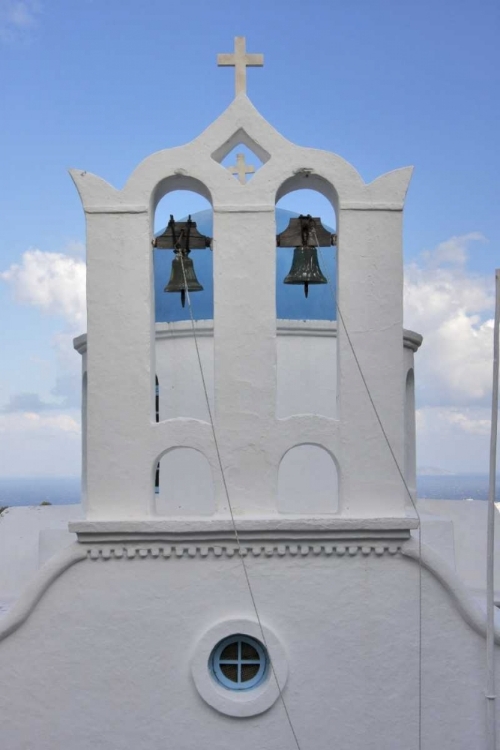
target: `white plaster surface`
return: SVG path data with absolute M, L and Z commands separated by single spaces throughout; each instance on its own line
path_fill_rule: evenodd
M 159 492 L 155 498 L 155 508 L 157 516 L 187 516 L 214 515 L 215 509 L 214 484 L 210 465 L 203 454 L 190 448 L 175 448 L 162 457 L 160 464 L 160 483 Z
M 159 380 L 160 406 L 160 420 L 186 417 L 209 421 L 209 415 L 190 321 L 172 324 L 161 323 L 156 325 L 156 374 Z M 213 321 L 196 321 L 196 337 L 211 409 L 214 409 L 214 390 Z
M 281 643 L 274 632 L 253 617 L 234 619 L 224 618 L 205 631 L 195 646 L 191 662 L 191 671 L 197 690 L 206 702 L 222 714 L 241 718 L 260 714 L 267 710 L 276 702 L 286 686 L 288 675 L 288 660 Z M 214 647 L 222 640 L 236 634 L 247 635 L 259 640 L 266 650 L 271 664 L 271 669 L 263 683 L 251 690 L 231 691 L 217 683 L 207 665 Z
M 323 514 L 334 513 L 338 511 L 338 480 L 337 469 L 332 457 L 322 448 L 315 445 L 300 445 L 292 448 L 285 454 L 279 467 L 278 484 L 278 510 L 282 513 L 296 513 Z
M 282 420 L 297 414 L 321 415 L 334 419 L 337 414 L 337 323 L 329 321 L 296 321 L 278 320 L 276 333 L 277 357 L 276 414 Z M 190 418 L 209 421 L 209 414 L 198 359 L 199 351 L 211 412 L 215 415 L 213 386 L 214 362 L 213 321 L 195 321 L 195 335 L 190 321 L 170 324 L 156 324 L 156 371 L 159 381 L 160 420 Z M 277 510 L 287 513 L 330 513 L 339 511 L 338 477 L 336 468 L 323 458 L 321 450 L 303 446 L 291 455 L 302 457 L 300 462 L 291 461 L 289 451 L 274 469 L 277 480 Z M 160 495 L 153 499 L 154 512 L 159 516 L 208 514 L 215 512 L 214 483 L 221 479 L 218 462 L 210 466 L 202 454 L 191 450 L 191 456 L 195 458 L 188 467 L 180 457 L 189 454 L 169 451 L 160 461 Z M 413 392 L 407 390 L 405 405 L 405 462 L 408 484 L 415 494 L 415 432 Z M 418 346 L 419 337 L 411 332 L 404 331 L 404 355 L 409 367 L 413 366 L 413 347 Z M 75 340 L 75 347 L 86 356 L 86 336 Z M 307 493 L 303 485 L 310 481 Z
M 337 367 L 336 324 L 329 321 L 278 321 L 277 336 L 277 417 L 284 418 L 298 414 L 320 414 L 332 418 L 337 418 Z
M 486 544 L 488 503 L 483 501 L 419 500 L 418 505 L 420 512 L 424 514 L 423 539 L 456 569 L 457 575 L 470 590 L 484 595 L 486 588 Z M 497 509 L 495 515 L 495 535 L 497 552 L 495 559 L 495 599 L 500 603 L 500 514 Z M 453 545 L 451 550 L 450 537 Z M 448 540 L 444 540 L 445 534 Z
M 87 293 L 89 334 L 87 408 L 87 473 L 85 511 L 89 518 L 144 518 L 155 512 L 152 496 L 156 461 L 163 452 L 177 445 L 202 451 L 212 468 L 217 509 L 225 504 L 225 489 L 216 472 L 218 460 L 200 396 L 181 414 L 176 397 L 167 399 L 173 416 L 154 424 L 155 350 L 153 328 L 151 239 L 155 206 L 168 191 L 186 188 L 199 192 L 212 203 L 214 214 L 214 273 L 213 408 L 219 445 L 235 515 L 277 512 L 278 467 L 285 452 L 302 442 L 320 445 L 335 456 L 340 475 L 339 514 L 346 518 L 382 517 L 407 516 L 405 493 L 395 464 L 370 403 L 351 349 L 353 345 L 398 462 L 404 465 L 404 408 L 406 375 L 402 343 L 402 208 L 412 169 L 396 170 L 366 185 L 353 167 L 335 154 L 299 147 L 287 141 L 260 116 L 246 96 L 241 93 L 226 111 L 191 144 L 153 154 L 138 166 L 121 192 L 87 171 L 72 170 L 87 217 Z M 337 344 L 337 376 L 329 389 L 326 380 L 334 362 L 325 363 L 322 412 L 310 412 L 311 400 L 284 420 L 276 418 L 284 411 L 277 392 L 278 349 L 293 349 L 284 355 L 299 371 L 307 391 L 310 380 L 304 367 L 298 368 L 296 346 L 289 341 L 277 347 L 275 309 L 275 202 L 288 192 L 305 187 L 318 190 L 330 200 L 338 218 L 338 297 L 342 320 L 351 336 L 340 325 Z M 250 146 L 265 162 L 249 183 L 241 186 L 218 162 L 240 141 Z M 210 364 L 205 350 L 209 389 L 212 393 Z M 181 355 L 187 342 L 177 342 Z M 336 387 L 336 412 L 331 397 Z
M 81 519 L 83 515 L 81 505 L 71 505 L 55 506 L 10 507 L 0 515 L 0 599 L 10 600 L 17 598 L 39 568 L 52 554 L 75 541 L 76 535 L 68 531 L 68 521 Z
M 154 750 L 174 736 L 178 750 L 199 747 L 280 749 L 291 746 L 290 731 L 280 700 L 264 713 L 238 721 L 207 705 L 198 693 L 189 666 L 201 638 L 224 619 L 255 619 L 240 561 L 226 556 L 152 558 L 148 554 L 130 559 L 88 560 L 72 565 L 48 590 L 25 623 L 0 645 L 2 678 L 9 688 L 2 697 L 2 743 L 11 750 L 66 748 L 108 750 Z M 335 746 L 363 750 L 418 748 L 418 564 L 397 555 L 320 555 L 248 558 L 248 570 L 263 623 L 277 635 L 287 659 L 289 676 L 283 695 L 302 747 L 323 750 Z M 444 588 L 423 569 L 423 747 L 456 750 L 484 747 L 484 640 L 465 623 Z

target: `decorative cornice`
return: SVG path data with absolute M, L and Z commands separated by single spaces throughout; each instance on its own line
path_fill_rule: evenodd
M 360 211 L 394 211 L 401 212 L 403 209 L 403 205 L 399 202 L 383 202 L 377 203 L 369 201 L 346 201 L 340 205 L 341 210 Z
M 407 329 L 403 329 L 403 341 L 404 347 L 410 349 L 414 352 L 417 352 L 421 345 L 423 341 L 423 336 L 417 332 Z
M 337 338 L 337 322 L 324 320 L 312 321 L 306 321 L 277 319 L 277 336 L 322 337 Z M 157 340 L 175 338 L 192 337 L 192 321 L 178 321 L 171 323 L 155 323 L 155 336 Z M 403 346 L 415 352 L 419 349 L 423 339 L 422 335 L 407 329 L 403 329 Z M 196 322 L 196 337 L 213 337 L 214 328 L 212 320 L 200 320 Z M 75 350 L 83 355 L 87 350 L 87 334 L 85 333 L 75 338 L 73 342 Z
M 149 206 L 121 205 L 112 205 L 110 206 L 88 206 L 84 208 L 86 214 L 144 214 L 149 212 Z
M 392 543 L 409 540 L 410 530 L 418 527 L 418 519 L 414 517 L 348 518 L 341 516 L 287 516 L 277 515 L 265 517 L 235 517 L 239 541 L 242 546 L 339 544 L 343 545 Z M 225 516 L 200 516 L 188 518 L 152 518 L 121 520 L 88 519 L 69 522 L 69 530 L 77 534 L 80 543 L 119 543 L 136 545 L 203 546 L 218 546 L 235 545 L 234 527 L 231 519 Z

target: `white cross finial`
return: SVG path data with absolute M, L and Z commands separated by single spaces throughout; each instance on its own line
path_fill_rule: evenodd
M 255 172 L 255 168 L 251 165 L 247 165 L 245 161 L 245 155 L 242 153 L 238 153 L 236 156 L 236 165 L 227 168 L 232 174 L 237 176 L 241 184 L 246 184 L 246 175 L 251 174 Z
M 235 46 L 234 53 L 222 54 L 218 54 L 217 61 L 218 66 L 231 66 L 235 67 L 235 93 L 236 97 L 240 93 L 246 93 L 246 67 L 262 67 L 264 64 L 264 56 L 261 54 L 246 54 L 246 37 L 235 37 Z

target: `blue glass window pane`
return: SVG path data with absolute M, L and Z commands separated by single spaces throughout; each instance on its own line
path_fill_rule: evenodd
M 255 687 L 261 683 L 267 676 L 269 661 L 267 653 L 263 645 L 251 637 L 240 635 L 235 635 L 221 641 L 214 649 L 210 658 L 210 667 L 215 679 L 227 689 L 236 690 L 247 690 Z

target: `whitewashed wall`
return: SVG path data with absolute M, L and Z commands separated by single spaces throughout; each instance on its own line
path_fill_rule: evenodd
M 34 576 L 42 564 L 57 551 L 74 542 L 76 538 L 75 534 L 68 532 L 68 521 L 77 520 L 83 517 L 81 505 L 12 507 L 5 510 L 0 516 L 0 598 L 9 601 L 17 598 L 21 592 Z
M 335 419 L 337 415 L 337 324 L 329 321 L 284 321 L 278 320 L 276 341 L 277 361 L 276 416 L 282 419 L 299 414 L 321 415 Z M 210 421 L 198 358 L 199 353 L 211 411 L 214 416 L 214 360 L 213 321 L 195 321 L 196 345 L 191 321 L 177 323 L 156 325 L 156 371 L 159 381 L 160 403 L 160 420 L 186 417 Z M 278 472 L 278 511 L 295 513 L 336 513 L 339 508 L 338 474 L 336 464 L 321 447 L 309 445 L 297 448 L 281 462 Z M 160 493 L 155 499 L 155 510 L 160 516 L 210 514 L 216 511 L 213 477 L 210 467 L 203 455 L 188 449 L 179 449 L 165 454 L 160 463 Z M 415 496 L 415 432 L 413 391 L 407 391 L 405 410 L 405 463 L 407 467 L 409 485 Z M 413 353 L 421 338 L 407 331 L 404 338 L 405 358 L 409 368 L 413 367 Z
M 0 646 L 0 665 L 4 689 L 1 702 L 2 746 L 11 750 L 51 750 L 55 748 L 81 750 L 156 750 L 166 744 L 180 750 L 199 748 L 283 750 L 294 746 L 280 700 L 263 713 L 239 720 L 209 706 L 197 690 L 192 670 L 201 642 L 212 629 L 238 618 L 238 628 L 255 628 L 255 617 L 239 560 L 225 555 L 191 556 L 187 553 L 181 557 L 151 554 L 91 559 L 73 565 L 50 588 L 23 625 Z M 302 748 L 320 750 L 336 747 L 354 750 L 418 750 L 419 681 L 418 658 L 418 564 L 397 554 L 314 554 L 248 557 L 248 569 L 262 621 L 280 643 L 288 671 L 284 697 Z M 461 617 L 448 591 L 423 569 L 423 748 L 446 750 L 484 749 L 484 640 Z

